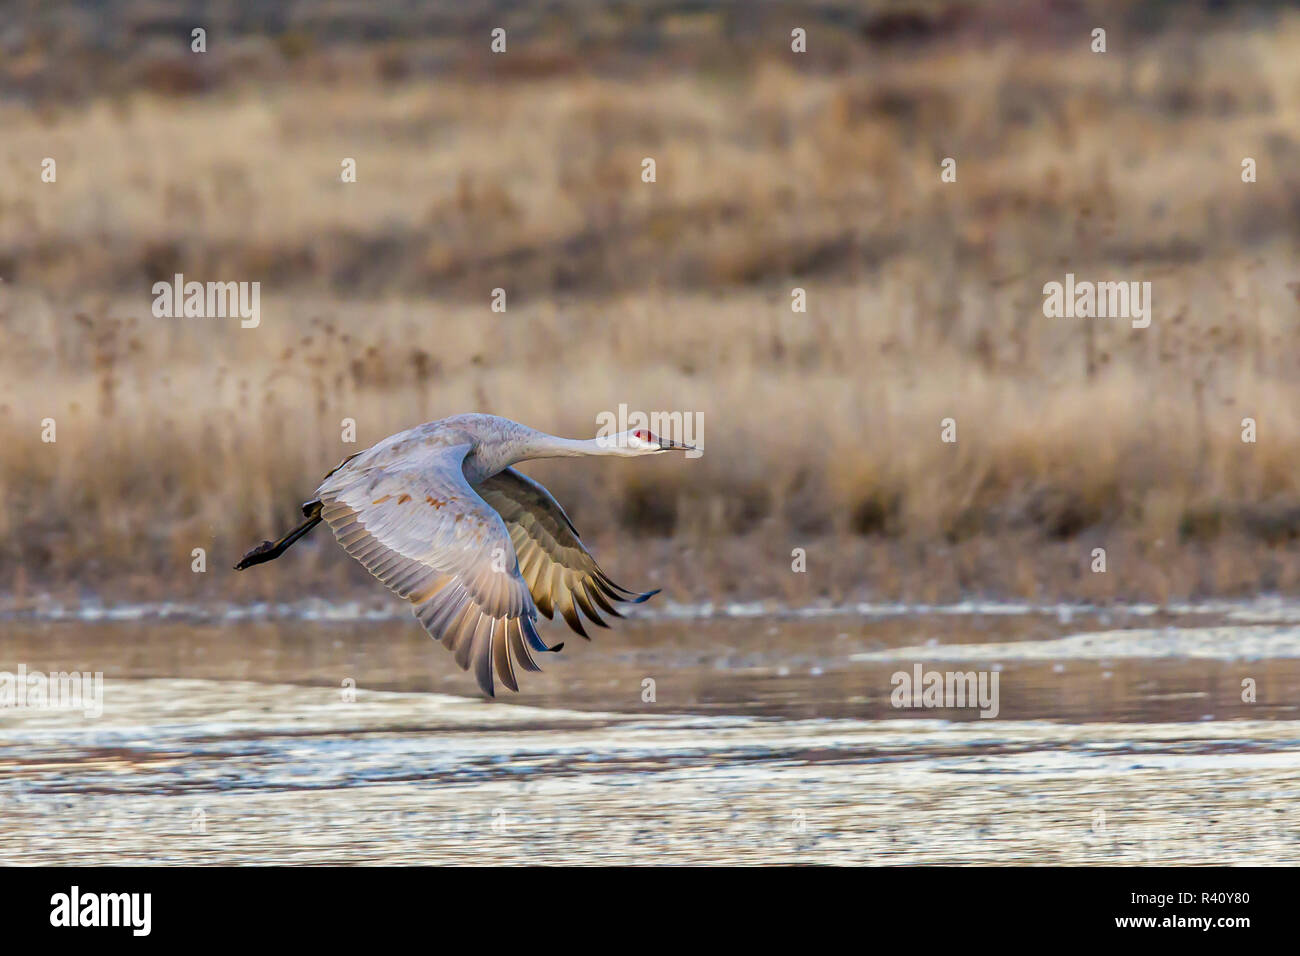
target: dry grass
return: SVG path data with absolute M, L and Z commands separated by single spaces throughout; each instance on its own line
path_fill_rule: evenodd
M 416 422 L 471 409 L 500 413 L 561 434 L 592 434 L 597 412 L 629 407 L 704 412 L 706 455 L 695 462 L 543 463 L 534 468 L 626 578 L 673 559 L 662 580 L 685 595 L 901 595 L 936 598 L 974 591 L 1097 599 L 1290 589 L 1300 518 L 1300 308 L 1293 293 L 1300 149 L 1300 16 L 1281 13 L 1273 23 L 1112 37 L 1112 54 L 1027 35 L 982 43 L 961 34 L 908 45 L 830 33 L 832 56 L 804 59 L 751 46 L 720 64 L 632 59 L 623 71 L 588 68 L 541 37 L 504 70 L 473 63 L 435 77 L 391 67 L 391 48 L 264 52 L 255 83 L 222 73 L 202 96 L 139 82 L 55 104 L 0 99 L 5 146 L 0 186 L 0 568 L 16 591 L 66 586 L 108 593 L 284 594 L 284 574 L 229 576 L 229 559 L 292 519 L 295 506 L 345 453 L 339 421 L 355 418 L 360 447 Z M 152 318 L 150 285 L 179 270 L 189 278 L 262 282 L 262 327 L 243 331 L 234 320 Z M 1041 286 L 1064 275 L 1153 282 L 1154 323 L 1043 318 Z M 323 538 L 289 558 L 305 588 L 362 582 Z M 707 18 L 664 35 L 680 61 L 719 25 Z M 1091 548 L 1107 547 L 1111 573 L 1086 573 Z M 809 575 L 789 573 L 794 546 L 810 548 Z M 193 547 L 208 548 L 212 574 L 189 572 Z M 58 158 L 58 184 L 37 181 L 42 156 Z M 940 183 L 938 162 L 958 157 L 958 183 Z M 1240 182 L 1241 157 L 1259 160 L 1259 183 Z M 358 159 L 359 183 L 338 182 L 344 156 Z M 808 289 L 808 314 L 790 312 L 791 287 Z M 639 181 L 641 157 L 657 159 L 658 183 Z M 1244 416 L 1259 420 L 1258 444 L 1239 440 Z M 940 419 L 958 420 L 958 443 L 940 442 Z M 40 443 L 42 418 L 57 419 L 58 443 Z M 489 311 L 495 286 L 508 290 L 508 312 Z

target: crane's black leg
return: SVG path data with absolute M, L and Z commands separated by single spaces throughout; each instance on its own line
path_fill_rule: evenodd
M 257 564 L 263 563 L 277 558 L 294 543 L 308 533 L 320 522 L 321 503 L 316 501 L 306 503 L 303 510 L 308 519 L 275 542 L 266 541 L 246 553 L 234 567 L 235 570 L 242 570 Z

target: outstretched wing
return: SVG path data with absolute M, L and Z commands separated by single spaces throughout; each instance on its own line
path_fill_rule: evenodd
M 335 473 L 320 486 L 321 515 L 344 548 L 395 593 L 411 603 L 416 616 L 427 631 L 449 649 L 462 669 L 473 667 L 479 685 L 487 695 L 494 696 L 493 667 L 504 685 L 517 691 L 513 662 L 528 670 L 540 670 L 528 650 L 550 651 L 536 631 L 536 610 L 525 583 L 505 524 L 466 481 L 461 466 L 470 444 L 410 450 L 399 464 L 390 462 Z
M 527 584 L 537 608 L 550 619 L 557 608 L 573 630 L 586 637 L 578 609 L 599 626 L 608 627 L 598 614 L 597 607 L 614 616 L 621 616 L 611 602 L 641 603 L 659 591 L 638 594 L 616 585 L 600 568 L 580 540 L 577 530 L 556 500 L 541 484 L 509 467 L 477 485 L 478 494 L 503 518 L 518 558 L 520 571 Z

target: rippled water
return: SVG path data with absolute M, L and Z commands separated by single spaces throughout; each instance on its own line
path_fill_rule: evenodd
M 384 615 L 194 615 L 195 620 L 157 619 L 160 615 L 11 615 L 0 620 L 0 671 L 103 671 L 104 713 L 0 709 L 0 862 L 673 862 L 1292 862 L 1300 858 L 1300 722 L 1300 625 L 1291 607 L 1275 605 L 1158 611 L 996 608 L 881 613 L 662 615 L 626 621 L 586 642 L 570 633 L 564 654 L 547 656 L 543 675 L 523 674 L 525 693 L 482 702 L 471 679 L 409 619 Z M 898 709 L 891 704 L 892 674 L 922 668 L 998 674 L 998 717 L 981 720 L 976 709 Z M 1255 682 L 1257 701 L 1243 701 L 1243 681 Z

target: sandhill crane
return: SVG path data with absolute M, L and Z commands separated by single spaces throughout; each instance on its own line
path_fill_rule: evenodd
M 555 457 L 652 455 L 692 447 L 639 429 L 589 440 L 566 440 L 494 415 L 467 414 L 427 423 L 393 435 L 347 459 L 328 474 L 302 509 L 307 520 L 277 541 L 267 541 L 247 553 L 234 568 L 239 570 L 274 559 L 324 520 L 342 546 L 391 590 L 408 602 L 421 625 L 452 652 L 461 669 L 472 668 L 484 694 L 494 696 L 493 668 L 503 684 L 517 692 L 514 663 L 531 672 L 540 669 L 529 651 L 560 651 L 543 643 L 536 626 L 538 609 L 550 620 L 557 609 L 574 631 L 587 638 L 579 610 L 598 626 L 607 627 L 596 608 L 619 617 L 615 602 L 640 603 L 659 592 L 634 593 L 613 583 L 595 563 L 563 509 L 542 485 L 510 467 L 524 460 Z

